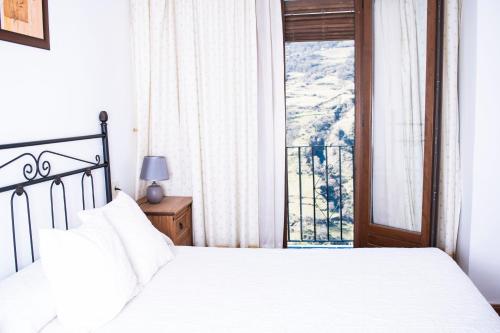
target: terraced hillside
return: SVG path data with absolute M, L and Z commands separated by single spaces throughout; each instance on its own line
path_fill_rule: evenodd
M 289 207 L 290 240 L 301 240 L 305 241 L 314 239 L 326 241 L 329 229 L 331 244 L 351 245 L 353 237 L 353 155 L 354 133 L 354 41 L 328 41 L 316 42 L 286 43 L 286 87 Z M 300 189 L 302 193 L 302 204 L 300 204 Z M 328 228 L 326 220 L 331 221 Z

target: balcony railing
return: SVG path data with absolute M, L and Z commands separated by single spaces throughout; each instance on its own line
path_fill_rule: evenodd
M 330 145 L 312 146 L 287 146 L 288 178 L 288 221 L 287 230 L 289 247 L 298 246 L 331 246 L 348 247 L 353 245 L 353 146 L 347 145 L 340 145 L 334 146 Z

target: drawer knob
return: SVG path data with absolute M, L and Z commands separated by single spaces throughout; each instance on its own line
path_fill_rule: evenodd
M 179 223 L 179 228 L 182 229 L 183 229 L 183 223 Z

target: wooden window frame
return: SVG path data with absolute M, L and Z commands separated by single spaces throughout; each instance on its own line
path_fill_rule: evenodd
M 422 213 L 422 226 L 420 232 L 412 232 L 373 223 L 372 216 L 372 103 L 373 79 L 373 0 L 356 0 L 355 7 L 355 64 L 356 68 L 355 77 L 355 143 L 354 200 L 354 247 L 392 246 L 397 247 L 421 247 L 436 246 L 439 169 L 441 110 L 442 43 L 444 5 L 442 0 L 428 0 L 427 27 L 427 55 L 426 78 L 424 164 Z

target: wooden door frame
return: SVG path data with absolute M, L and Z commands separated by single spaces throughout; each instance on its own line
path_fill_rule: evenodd
M 422 216 L 422 227 L 421 232 L 412 232 L 372 223 L 372 102 L 373 80 L 373 19 L 372 10 L 373 0 L 355 0 L 355 64 L 356 68 L 355 79 L 355 146 L 354 177 L 354 247 L 377 246 L 420 247 L 435 246 L 437 229 L 437 211 L 439 183 L 439 168 L 441 109 L 442 44 L 444 4 L 442 0 L 428 0 L 427 17 L 427 54 L 426 77 L 424 162 Z

